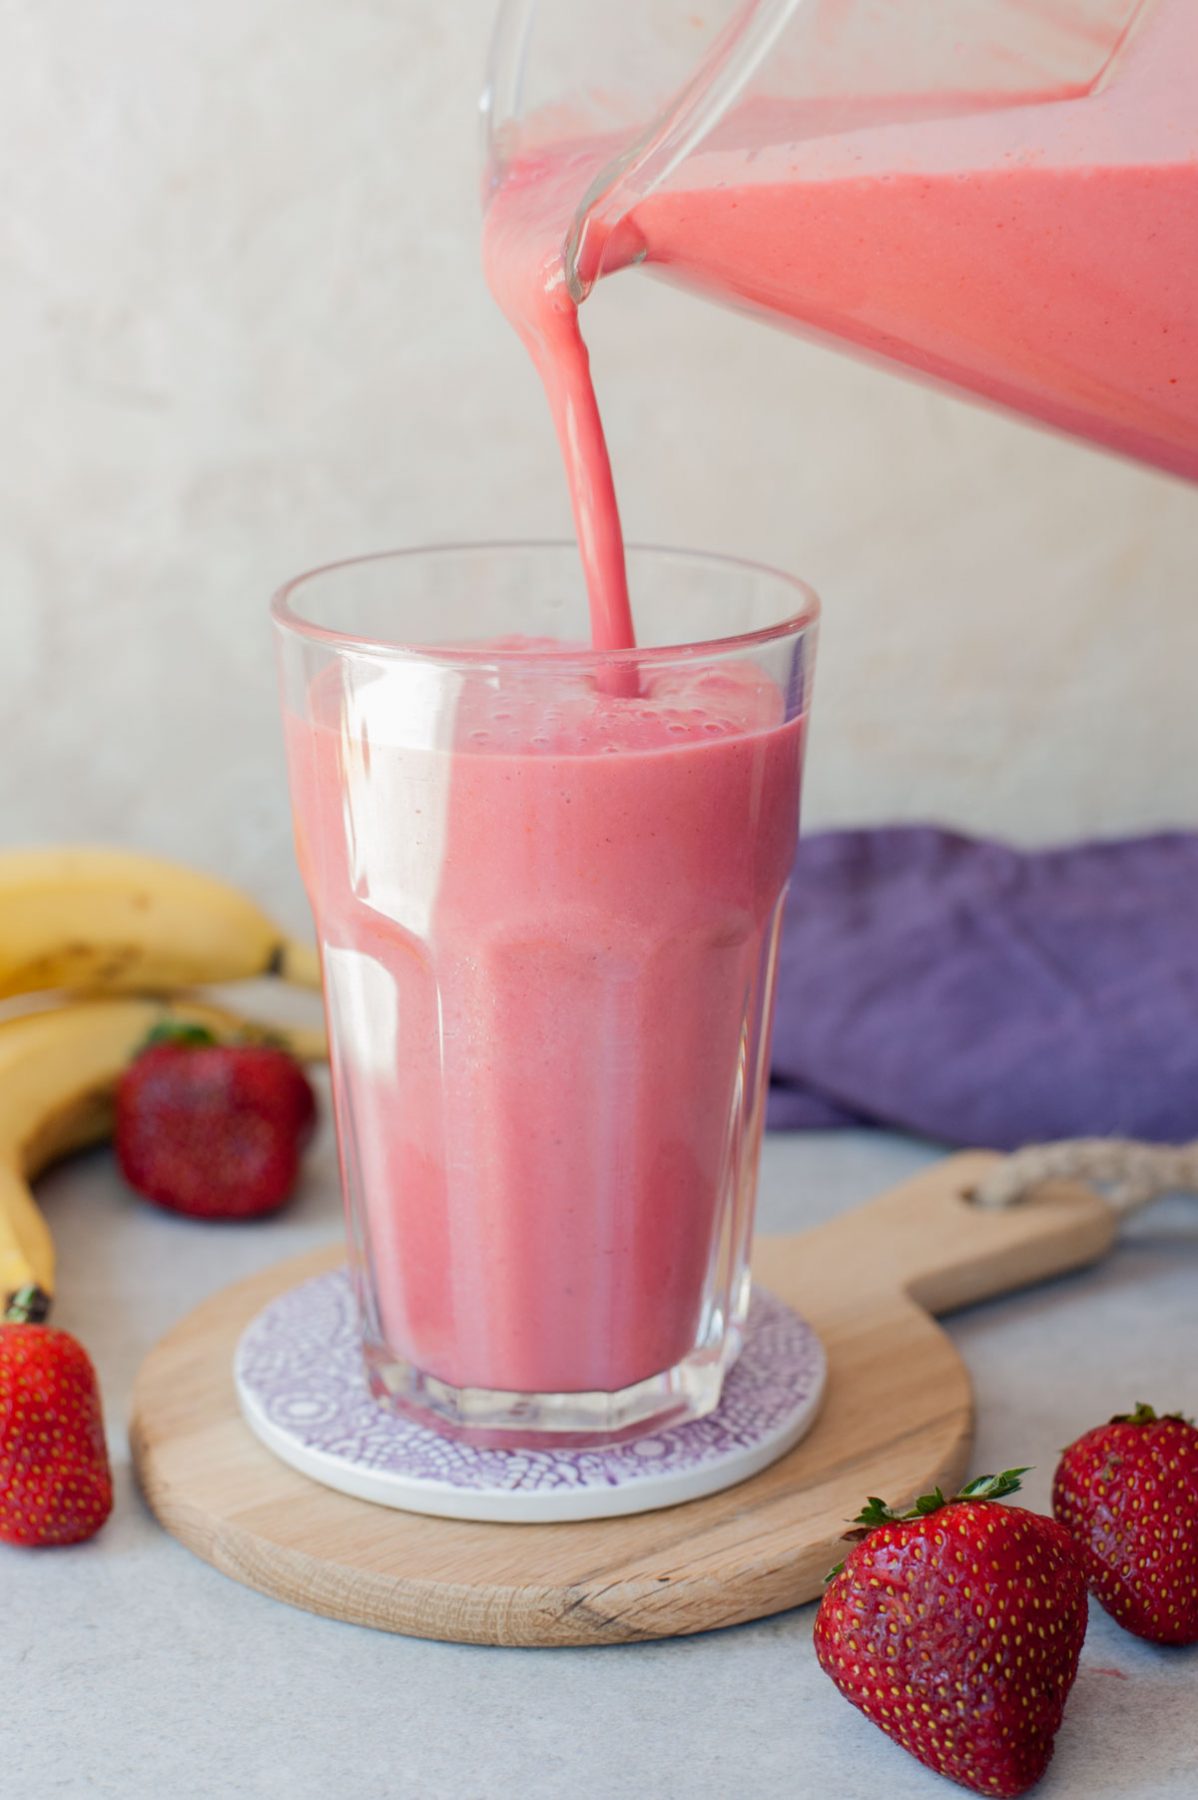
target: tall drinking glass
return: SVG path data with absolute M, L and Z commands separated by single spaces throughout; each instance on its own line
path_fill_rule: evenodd
M 801 582 L 748 563 L 634 547 L 628 557 L 638 648 L 594 654 L 574 545 L 498 545 L 414 551 L 341 563 L 297 579 L 274 602 L 298 856 L 318 927 L 329 1018 L 334 1104 L 351 1255 L 370 1381 L 379 1399 L 447 1430 L 496 1442 L 599 1439 L 711 1411 L 738 1350 L 749 1296 L 748 1254 L 765 1095 L 778 928 L 795 847 L 818 602 Z

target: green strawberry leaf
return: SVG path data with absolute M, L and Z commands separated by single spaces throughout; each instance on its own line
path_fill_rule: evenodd
M 218 1041 L 213 1033 L 204 1026 L 177 1020 L 165 1019 L 153 1026 L 139 1047 L 138 1054 L 156 1046 L 168 1044 L 183 1048 L 209 1047 Z
M 870 1530 L 886 1524 L 912 1521 L 927 1517 L 944 1508 L 965 1501 L 1000 1500 L 1020 1490 L 1022 1476 L 1030 1471 L 1029 1465 L 975 1478 L 950 1497 L 946 1497 L 939 1486 L 930 1493 L 919 1496 L 909 1510 L 899 1512 L 877 1496 L 870 1496 L 866 1505 L 851 1523 L 865 1529 L 844 1533 L 846 1540 L 866 1537 Z
M 895 1520 L 899 1516 L 878 1496 L 870 1496 L 866 1504 L 852 1522 L 856 1524 L 868 1527 L 878 1526 Z
M 1022 1476 L 1030 1471 L 1030 1465 L 1007 1470 L 997 1475 L 979 1477 L 962 1488 L 956 1498 L 960 1500 L 989 1499 L 1001 1499 L 1019 1490 Z
M 926 1494 L 917 1498 L 913 1511 L 915 1516 L 919 1517 L 926 1516 L 938 1510 L 947 1504 L 941 1488 L 937 1487 L 931 1494 Z
M 1129 1414 L 1115 1415 L 1109 1423 L 1126 1423 L 1136 1426 L 1145 1426 L 1167 1419 L 1193 1425 L 1193 1421 L 1178 1411 L 1161 1415 L 1149 1404 L 1137 1401 L 1133 1412 Z

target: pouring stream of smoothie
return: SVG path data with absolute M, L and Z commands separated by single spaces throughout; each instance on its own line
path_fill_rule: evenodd
M 635 644 L 625 567 L 623 537 L 608 452 L 575 302 L 567 289 L 562 247 L 570 217 L 598 161 L 593 153 L 580 157 L 562 155 L 545 162 L 523 162 L 509 173 L 487 212 L 484 265 L 493 294 L 530 353 L 545 390 L 564 462 L 591 610 L 593 649 L 623 650 Z M 608 678 L 612 689 L 635 683 L 632 671 L 625 671 L 626 680 Z

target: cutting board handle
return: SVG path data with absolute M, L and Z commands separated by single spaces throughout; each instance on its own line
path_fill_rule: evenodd
M 853 1269 L 853 1282 L 836 1284 L 850 1306 L 859 1306 L 872 1293 L 906 1292 L 917 1304 L 938 1315 L 1095 1262 L 1110 1249 L 1118 1233 L 1119 1218 L 1098 1192 L 1081 1183 L 1063 1180 L 1048 1181 L 1010 1208 L 982 1208 L 968 1198 L 984 1173 L 995 1165 L 996 1152 L 969 1152 L 944 1159 L 876 1200 L 798 1238 L 769 1240 L 771 1262 L 788 1255 L 801 1259 L 803 1280 L 808 1284 L 821 1266 Z

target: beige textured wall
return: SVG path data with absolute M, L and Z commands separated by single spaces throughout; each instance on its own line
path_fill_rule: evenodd
M 264 602 L 277 580 L 320 558 L 442 536 L 561 532 L 568 519 L 548 425 L 529 371 L 488 301 L 477 267 L 475 98 L 490 0 L 108 0 L 7 0 L 0 25 L 0 163 L 3 173 L 0 297 L 0 609 L 7 754 L 1 780 L 3 838 L 118 837 L 217 864 L 296 911 Z M 597 295 L 588 318 L 631 534 L 764 556 L 806 573 L 825 594 L 826 629 L 808 800 L 812 822 L 932 817 L 1037 841 L 1195 820 L 1198 756 L 1198 493 L 871 372 L 630 275 Z

